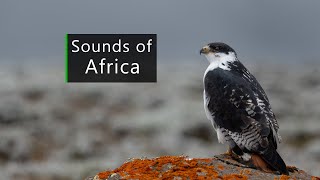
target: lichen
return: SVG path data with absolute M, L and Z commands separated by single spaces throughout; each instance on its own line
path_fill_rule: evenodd
M 109 179 L 110 175 L 115 173 L 120 174 L 122 178 L 129 179 L 159 179 L 157 178 L 166 179 L 171 179 L 174 177 L 184 179 L 198 179 L 217 178 L 219 177 L 218 172 L 214 171 L 214 166 L 209 164 L 210 161 L 206 159 L 189 159 L 185 157 L 181 156 L 165 156 L 159 158 L 142 160 L 136 159 L 130 162 L 125 163 L 120 167 L 112 171 L 107 171 L 99 173 L 98 175 L 100 179 Z
M 295 171 L 288 176 L 284 175 L 278 175 L 244 167 L 240 165 L 232 163 L 232 161 L 221 161 L 220 158 L 190 158 L 183 156 L 164 156 L 152 159 L 133 159 L 114 170 L 102 172 L 97 175 L 99 180 L 137 179 L 150 180 L 154 179 L 169 180 L 175 179 L 176 180 L 186 180 L 197 179 L 201 180 L 208 179 L 237 180 L 246 180 L 253 177 L 258 178 L 269 178 L 277 180 L 298 179 L 304 179 L 308 177 L 315 180 L 319 177 L 313 177 L 300 170 L 295 167 L 290 168 Z M 225 160 L 229 157 L 224 155 L 222 159 Z

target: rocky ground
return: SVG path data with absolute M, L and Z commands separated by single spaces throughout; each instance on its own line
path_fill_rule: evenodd
M 267 172 L 255 169 L 251 161 L 243 161 L 240 163 L 231 156 L 226 154 L 220 154 L 222 155 L 217 155 L 212 158 L 192 158 L 181 156 L 164 156 L 151 159 L 134 159 L 124 163 L 123 165 L 113 170 L 101 172 L 94 176 L 86 178 L 86 180 L 109 180 L 132 179 L 173 179 L 186 180 L 191 179 L 204 180 L 209 179 L 232 180 L 262 180 L 260 179 L 269 180 L 295 179 L 306 180 L 319 180 L 320 177 L 314 177 L 295 167 L 287 167 L 289 174 L 285 175 L 275 171 Z
M 41 70 L 41 65 L 0 66 L 0 166 L 0 179 L 53 180 L 59 179 L 76 180 L 95 174 L 108 168 L 114 169 L 130 158 L 153 157 L 164 155 L 187 155 L 191 157 L 212 157 L 225 151 L 225 147 L 217 142 L 216 136 L 210 123 L 205 116 L 202 100 L 202 76 L 206 67 L 205 63 L 195 65 L 160 65 L 158 69 L 158 83 L 114 83 L 64 84 L 64 67 L 53 65 Z M 319 176 L 320 162 L 320 66 L 304 65 L 280 65 L 265 64 L 247 66 L 261 83 L 268 95 L 280 125 L 280 131 L 283 141 L 279 148 L 280 153 L 288 165 L 294 165 L 310 174 Z

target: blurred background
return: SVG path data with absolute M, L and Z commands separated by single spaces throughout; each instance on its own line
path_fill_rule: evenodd
M 78 180 L 110 168 L 115 168 L 130 158 L 153 157 L 164 155 L 187 155 L 191 157 L 209 157 L 226 151 L 226 147 L 218 142 L 214 131 L 203 110 L 202 93 L 202 76 L 208 64 L 205 58 L 199 55 L 200 48 L 209 42 L 220 41 L 227 43 L 237 51 L 239 59 L 256 77 L 268 94 L 272 106 L 278 120 L 283 141 L 278 150 L 288 165 L 294 165 L 314 175 L 320 175 L 320 69 L 319 65 L 320 33 L 320 2 L 312 0 L 302 1 L 292 0 L 260 2 L 252 1 L 196 1 L 188 0 L 172 1 L 168 0 L 156 1 L 143 0 L 75 1 L 13 1 L 5 0 L 0 2 L 0 161 L 0 179 L 47 180 L 65 179 L 70 180 Z M 158 83 L 90 83 L 68 84 L 64 83 L 64 37 L 65 33 L 158 33 Z

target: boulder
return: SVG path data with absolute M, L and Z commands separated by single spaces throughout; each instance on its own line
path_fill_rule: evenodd
M 199 179 L 234 179 L 236 180 L 241 179 L 245 180 L 248 179 L 252 180 L 269 179 L 275 180 L 276 179 L 280 180 L 291 179 L 309 179 L 320 180 L 320 178 L 308 174 L 304 171 L 292 166 L 287 166 L 290 173 L 289 176 L 276 173 L 267 173 L 252 167 L 250 162 L 246 163 L 236 160 L 229 155 L 225 154 L 221 154 L 213 157 L 214 158 L 191 158 L 184 156 L 164 156 L 151 159 L 131 159 L 130 161 L 126 162 L 118 168 L 98 173 L 96 176 L 87 178 L 87 180 L 109 180 L 132 179 L 172 179 L 176 180 Z

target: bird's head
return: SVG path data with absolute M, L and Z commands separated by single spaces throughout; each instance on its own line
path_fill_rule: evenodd
M 210 63 L 219 60 L 217 61 L 227 58 L 231 58 L 236 59 L 236 53 L 233 48 L 232 48 L 228 45 L 224 43 L 218 42 L 213 42 L 215 43 L 210 43 L 202 48 L 200 51 L 200 54 L 204 54 Z

